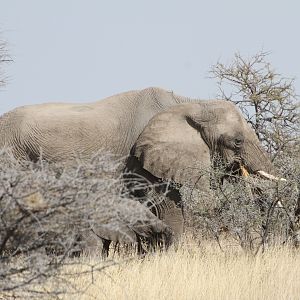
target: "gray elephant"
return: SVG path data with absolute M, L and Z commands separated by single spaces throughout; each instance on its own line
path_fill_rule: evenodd
M 132 91 L 116 95 L 97 102 L 81 104 L 53 103 L 25 106 L 17 108 L 3 115 L 0 119 L 0 148 L 9 147 L 17 158 L 33 160 L 37 160 L 41 156 L 48 161 L 62 161 L 71 160 L 76 157 L 89 158 L 96 152 L 100 150 L 108 151 L 116 155 L 123 156 L 127 155 L 141 132 L 153 116 L 167 108 L 190 100 L 184 97 L 177 96 L 170 92 L 157 88 L 148 88 L 140 91 Z
M 186 98 L 177 96 L 172 93 L 158 88 L 148 88 L 140 91 L 133 91 L 122 93 L 94 103 L 77 104 L 53 103 L 25 106 L 14 109 L 0 117 L 0 148 L 10 148 L 16 158 L 35 161 L 42 158 L 51 162 L 62 162 L 71 161 L 78 157 L 88 160 L 92 155 L 101 150 L 108 151 L 117 156 L 126 156 L 139 135 L 148 122 L 154 115 L 168 107 L 190 100 Z M 103 238 L 116 241 L 120 239 L 114 231 L 108 235 L 104 234 Z M 153 214 L 152 218 L 156 218 L 156 222 L 160 221 Z M 139 233 L 136 229 L 131 232 Z M 110 244 L 106 241 L 105 245 Z M 149 231 L 148 239 L 151 231 Z
M 114 204 L 114 209 L 106 210 L 101 214 L 99 223 L 95 222 L 90 231 L 83 238 L 83 242 L 86 244 L 84 248 L 91 252 L 98 249 L 99 237 L 102 241 L 102 255 L 104 258 L 108 256 L 111 242 L 120 243 L 124 243 L 135 246 L 137 248 L 138 254 L 143 254 L 148 251 L 157 247 L 167 249 L 172 244 L 173 234 L 171 228 L 161 221 L 142 204 L 134 200 L 128 199 Z
M 161 189 L 155 188 L 155 193 L 161 194 L 163 193 L 167 196 L 166 200 L 162 201 L 157 205 L 163 207 L 158 211 L 158 216 L 171 226 L 178 237 L 182 233 L 184 221 L 180 194 L 176 187 L 166 184 L 172 182 L 181 185 L 187 183 L 192 186 L 199 189 L 209 188 L 210 184 L 209 171 L 200 177 L 201 170 L 209 170 L 213 162 L 213 158 L 218 157 L 228 173 L 241 174 L 255 174 L 271 180 L 279 180 L 275 175 L 275 170 L 268 156 L 262 148 L 254 130 L 250 127 L 234 104 L 221 100 L 219 101 L 202 101 L 198 103 L 186 103 L 171 107 L 153 117 L 141 133 L 131 151 L 126 168 L 127 172 L 141 175 Z
M 80 256 L 84 250 L 86 253 L 95 254 L 102 248 L 102 257 L 107 258 L 109 254 L 109 249 L 111 242 L 122 243 L 133 246 L 139 255 L 145 254 L 153 249 L 168 249 L 173 241 L 173 230 L 149 211 L 149 209 L 142 204 L 132 199 L 124 199 L 124 201 L 112 203 L 110 208 L 104 207 L 98 213 L 98 218 L 93 219 L 93 224 L 89 224 L 91 228 L 81 232 L 77 237 L 77 240 L 69 254 L 72 257 Z M 47 255 L 64 255 L 66 250 L 59 242 L 59 234 L 52 232 L 41 232 L 37 235 L 44 238 L 40 240 L 46 244 L 45 251 Z M 102 245 L 98 244 L 101 240 Z M 47 207 L 42 208 L 47 210 Z
M 26 106 L 15 109 L 3 115 L 0 119 L 0 147 L 9 147 L 17 158 L 22 159 L 37 160 L 41 157 L 51 162 L 63 162 L 71 160 L 77 157 L 88 158 L 100 150 L 105 150 L 119 156 L 127 156 L 132 148 L 132 155 L 127 164 L 127 169 L 132 170 L 154 181 L 158 179 L 170 179 L 175 182 L 181 183 L 187 180 L 197 183 L 198 169 L 193 168 L 196 161 L 202 167 L 208 167 L 211 163 L 211 157 L 218 152 L 226 161 L 242 163 L 249 172 L 254 173 L 273 179 L 275 172 L 269 159 L 261 148 L 255 135 L 234 105 L 224 101 L 202 101 L 179 96 L 159 88 L 150 88 L 139 91 L 133 91 L 113 96 L 98 102 L 85 104 L 74 104 L 54 103 Z M 164 213 L 163 219 L 177 232 L 181 232 L 183 223 L 181 201 L 176 189 L 171 189 L 166 185 L 162 185 L 161 190 L 155 192 L 168 194 L 168 201 L 159 206 Z

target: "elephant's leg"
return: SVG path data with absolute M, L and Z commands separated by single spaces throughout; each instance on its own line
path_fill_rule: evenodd
M 184 220 L 183 216 L 182 209 L 178 207 L 172 202 L 171 201 L 168 205 L 168 210 L 164 213 L 163 220 L 168 226 L 170 226 L 174 234 L 174 240 L 175 242 L 179 240 L 182 235 L 184 231 Z
M 107 258 L 109 254 L 109 249 L 111 242 L 111 240 L 108 240 L 104 238 L 101 238 L 102 242 L 102 258 Z
M 123 176 L 127 184 L 126 184 L 132 196 L 137 198 L 141 201 L 147 201 L 150 209 L 156 216 L 170 226 L 173 232 L 172 240 L 178 240 L 182 234 L 184 229 L 184 221 L 181 196 L 179 191 L 173 187 L 159 179 L 143 168 L 137 158 L 131 155 L 127 160 Z
M 111 240 L 106 239 L 102 237 L 93 230 L 88 230 L 90 231 L 85 232 L 83 239 L 84 243 L 84 252 L 85 252 L 90 255 L 97 255 L 101 252 L 103 258 L 107 258 L 109 253 L 109 247 L 111 243 Z
M 168 189 L 163 200 L 162 204 L 158 205 L 162 207 L 161 218 L 168 226 L 170 226 L 173 232 L 173 238 L 175 242 L 177 241 L 178 242 L 184 231 L 184 221 L 183 208 L 182 199 L 179 190 L 173 188 L 168 187 Z
M 120 253 L 120 243 L 119 242 L 115 242 L 114 246 L 113 257 L 114 258 L 117 252 Z
M 142 238 L 137 235 L 136 239 L 137 241 L 137 252 L 138 256 L 144 256 L 149 250 L 148 246 L 147 249 L 144 248 Z

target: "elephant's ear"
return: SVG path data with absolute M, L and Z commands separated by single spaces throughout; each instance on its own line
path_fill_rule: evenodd
M 200 132 L 189 124 L 185 116 L 177 110 L 168 110 L 158 114 L 153 118 L 149 122 L 137 140 L 132 150 L 131 154 L 137 158 L 141 164 L 143 168 L 159 178 L 172 180 L 178 183 L 187 183 L 194 184 L 199 182 L 199 177 L 207 171 L 210 165 L 210 151 L 207 145 L 202 138 Z

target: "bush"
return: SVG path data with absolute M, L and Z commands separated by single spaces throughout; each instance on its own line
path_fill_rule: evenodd
M 87 246 L 89 234 L 92 230 L 96 232 L 116 232 L 125 239 L 134 242 L 128 232 L 132 228 L 137 232 L 142 231 L 143 226 L 147 229 L 160 225 L 152 214 L 139 203 L 129 199 L 123 189 L 123 185 L 119 171 L 121 160 L 117 160 L 110 155 L 101 153 L 96 155 L 87 162 L 78 161 L 72 166 L 65 166 L 57 164 L 49 164 L 43 161 L 34 164 L 29 162 L 20 164 L 6 151 L 2 151 L 0 155 L 0 180 L 1 184 L 0 189 L 0 294 L 23 298 L 27 292 L 30 298 L 45 293 L 56 296 L 64 291 L 58 289 L 42 292 L 41 285 L 46 282 L 49 277 L 54 277 L 59 281 L 59 271 L 62 266 L 70 262 L 68 258 L 82 252 Z
M 297 214 L 297 209 L 299 206 L 299 188 L 300 168 L 299 159 L 284 158 L 277 159 L 277 167 L 281 169 L 281 173 L 288 181 L 274 181 L 264 180 L 251 175 L 248 177 L 237 177 L 231 176 L 221 184 L 214 185 L 214 188 L 207 191 L 203 190 L 199 191 L 187 186 L 182 188 L 182 192 L 185 202 L 189 225 L 192 229 L 197 237 L 201 239 L 215 239 L 222 249 L 222 243 L 225 235 L 227 240 L 235 240 L 244 250 L 256 254 L 260 249 L 264 250 L 265 247 L 279 243 L 285 244 L 291 242 L 296 242 L 295 237 L 299 228 L 299 211 Z M 225 174 L 222 170 L 211 169 L 210 174 L 211 178 L 214 182 L 218 182 L 219 178 Z

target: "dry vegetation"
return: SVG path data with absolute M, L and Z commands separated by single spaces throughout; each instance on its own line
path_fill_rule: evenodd
M 119 224 L 119 220 L 126 220 L 132 225 L 142 217 L 142 212 L 128 209 L 126 194 L 122 193 L 120 178 L 112 176 L 116 171 L 117 164 L 112 163 L 106 155 L 95 156 L 90 163 L 83 163 L 79 161 L 77 166 L 67 169 L 44 163 L 24 166 L 17 164 L 12 158 L 4 160 L 6 154 L 2 153 L 1 165 L 7 168 L 1 172 L 0 215 L 1 225 L 0 288 L 4 299 L 13 298 L 71 299 L 155 299 L 277 299 L 295 299 L 299 292 L 300 271 L 297 265 L 300 261 L 300 251 L 293 247 L 293 227 L 297 225 L 294 212 L 297 206 L 298 193 L 297 184 L 300 167 L 294 163 L 281 162 L 282 172 L 289 182 L 276 183 L 249 178 L 245 181 L 238 179 L 231 183 L 227 183 L 212 191 L 210 201 L 203 203 L 205 195 L 201 195 L 201 191 L 197 191 L 195 199 L 191 198 L 191 190 L 185 186 L 182 192 L 186 200 L 186 212 L 189 219 L 188 238 L 167 252 L 149 254 L 143 259 L 136 256 L 134 249 L 121 246 L 121 254 L 112 252 L 108 260 L 102 261 L 100 250 L 92 255 L 88 253 L 78 258 L 70 257 L 79 246 L 85 248 L 85 239 L 76 240 L 79 233 L 85 236 L 92 226 L 107 226 L 111 228 Z M 46 255 L 41 249 L 54 247 L 60 250 L 54 254 Z M 251 184 L 263 190 L 264 194 L 252 193 Z M 285 207 L 275 207 L 279 198 Z M 120 217 L 109 219 L 111 215 Z M 261 207 L 268 213 L 262 213 Z
M 216 243 L 206 241 L 197 246 L 194 241 L 185 241 L 180 247 L 178 251 L 171 250 L 166 253 L 150 255 L 143 259 L 134 258 L 127 260 L 121 257 L 115 258 L 122 263 L 110 267 L 94 276 L 93 281 L 90 274 L 83 277 L 70 279 L 76 289 L 84 290 L 84 294 L 73 295 L 71 299 L 210 299 L 300 299 L 300 271 L 298 267 L 300 262 L 300 252 L 288 247 L 273 247 L 267 250 L 264 254 L 260 253 L 254 257 L 240 250 L 235 243 L 228 243 L 224 252 L 220 251 Z M 95 263 L 99 258 L 85 258 L 90 263 Z M 76 272 L 81 272 L 87 268 L 79 268 Z M 69 295 L 63 299 L 69 299 Z
M 211 70 L 212 75 L 216 78 L 220 93 L 219 97 L 233 102 L 239 107 L 248 123 L 253 127 L 259 139 L 266 149 L 272 156 L 284 152 L 288 152 L 295 143 L 299 145 L 300 116 L 299 111 L 299 99 L 294 87 L 294 79 L 286 78 L 274 70 L 268 60 L 269 53 L 265 52 L 260 52 L 251 57 L 244 57 L 239 53 L 235 53 L 233 60 L 228 64 L 224 64 L 220 62 L 213 66 Z
M 60 276 L 60 267 L 85 263 L 78 260 L 67 261 L 68 258 L 80 255 L 84 251 L 93 251 L 101 242 L 100 237 L 107 238 L 107 234 L 113 241 L 125 241 L 129 244 L 135 244 L 135 235 L 141 236 L 144 240 L 153 233 L 165 232 L 166 226 L 151 213 L 148 208 L 128 197 L 119 170 L 122 160 L 117 160 L 107 153 L 99 153 L 86 162 L 79 160 L 71 166 L 52 164 L 41 161 L 34 163 L 28 162 L 21 164 L 13 158 L 9 151 L 0 151 L 0 293 L 6 297 L 21 298 L 57 297 L 64 293 L 69 280 Z M 59 285 L 51 290 L 41 288 L 50 277 Z M 93 266 L 93 272 L 101 271 L 103 266 Z

